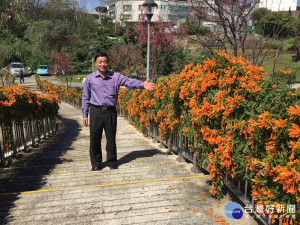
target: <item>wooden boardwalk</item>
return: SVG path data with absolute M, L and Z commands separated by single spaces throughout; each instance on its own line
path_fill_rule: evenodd
M 191 164 L 184 162 L 178 162 L 175 155 L 166 155 L 166 149 L 162 149 L 150 139 L 146 138 L 122 117 L 118 117 L 117 145 L 119 170 L 111 170 L 107 167 L 99 171 L 92 171 L 89 159 L 89 129 L 82 126 L 81 110 L 62 102 L 59 114 L 59 132 L 50 139 L 45 141 L 30 152 L 21 154 L 12 164 L 9 168 L 0 168 L 0 224 L 131 224 L 222 224 L 217 221 L 225 221 L 229 224 L 242 224 L 247 225 L 258 224 L 251 217 L 233 221 L 225 216 L 224 209 L 227 203 L 234 201 L 229 193 L 220 201 L 213 199 L 210 195 L 209 177 L 201 173 L 191 173 Z M 26 85 L 34 88 L 34 81 L 26 78 Z M 102 144 L 105 146 L 105 139 Z

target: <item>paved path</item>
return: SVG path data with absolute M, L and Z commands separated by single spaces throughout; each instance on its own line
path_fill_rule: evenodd
M 90 171 L 91 167 L 88 154 L 89 144 L 89 129 L 81 126 L 81 110 L 63 102 L 60 107 L 59 116 L 61 121 L 59 133 L 54 136 L 29 153 L 25 153 L 8 168 L 0 169 L 0 224 L 88 224 L 179 224 L 218 224 L 217 219 L 225 221 L 231 225 L 239 224 L 250 225 L 258 224 L 253 219 L 244 217 L 240 220 L 232 220 L 226 217 L 224 211 L 226 204 L 233 201 L 228 192 L 221 201 L 214 200 L 210 195 L 209 177 L 201 173 L 197 174 L 191 172 L 192 165 L 184 162 L 180 163 L 176 160 L 177 156 L 165 154 L 166 150 L 159 148 L 158 144 L 144 137 L 122 117 L 118 117 L 117 141 L 119 170 L 111 170 L 107 167 L 100 171 Z M 36 88 L 33 78 L 25 78 L 27 88 Z

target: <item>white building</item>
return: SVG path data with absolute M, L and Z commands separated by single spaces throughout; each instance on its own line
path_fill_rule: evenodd
M 141 17 L 142 12 L 145 12 L 146 10 L 143 6 L 144 0 L 114 0 L 116 1 L 111 1 L 106 4 L 108 11 L 108 15 L 113 18 L 114 18 L 114 22 L 132 23 L 136 23 Z M 164 22 L 170 22 L 174 24 L 185 21 L 187 14 L 187 1 L 171 0 L 156 0 L 157 6 L 153 11 L 153 16 L 151 21 L 158 21 L 160 17 Z
M 108 16 L 108 12 L 106 7 L 99 6 L 95 8 L 90 11 L 86 12 L 91 15 L 92 15 L 96 18 L 99 23 L 101 23 L 101 20 L 106 17 Z
M 271 11 L 286 11 L 290 10 L 293 11 L 297 10 L 297 0 L 261 0 L 259 4 L 259 7 L 262 8 L 266 8 L 270 10 Z

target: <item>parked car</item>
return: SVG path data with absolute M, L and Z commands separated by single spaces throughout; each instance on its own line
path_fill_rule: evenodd
M 10 74 L 14 74 L 18 75 L 20 70 L 21 69 L 22 69 L 24 76 L 25 74 L 25 69 L 22 63 L 18 62 L 12 62 L 9 66 L 9 72 Z
M 46 65 L 39 65 L 37 68 L 37 74 L 42 76 L 45 75 L 49 75 L 48 66 Z

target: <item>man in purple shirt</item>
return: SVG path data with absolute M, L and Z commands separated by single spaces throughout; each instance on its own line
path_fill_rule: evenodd
M 88 126 L 88 114 L 90 110 L 90 158 L 92 166 L 92 171 L 96 171 L 101 169 L 102 160 L 101 141 L 103 130 L 104 128 L 107 142 L 106 146 L 107 156 L 107 162 L 110 169 L 118 169 L 117 161 L 116 140 L 117 115 L 116 108 L 118 97 L 118 90 L 120 86 L 125 86 L 133 88 L 152 90 L 155 88 L 155 84 L 149 82 L 149 80 L 144 82 L 126 77 L 119 73 L 116 73 L 108 70 L 109 64 L 109 58 L 107 54 L 102 53 L 95 56 L 95 66 L 98 70 L 90 74 L 86 78 L 82 98 L 82 106 L 83 122 L 84 126 Z

